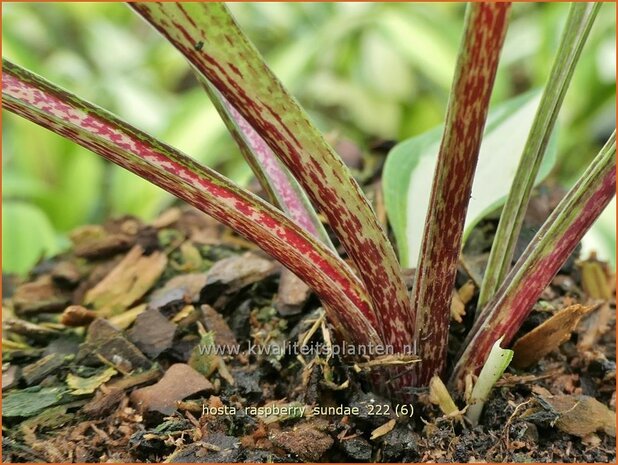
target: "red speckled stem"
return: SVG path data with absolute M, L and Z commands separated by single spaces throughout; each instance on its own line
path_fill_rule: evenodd
M 414 329 L 414 317 L 409 298 L 395 253 L 362 191 L 342 161 L 311 122 L 305 113 L 264 62 L 259 53 L 239 28 L 223 4 L 210 2 L 198 3 L 158 3 L 144 2 L 129 4 L 168 40 L 191 62 L 192 66 L 208 80 L 253 127 L 299 182 L 313 203 L 325 216 L 353 261 L 370 297 L 383 340 L 397 352 L 410 345 Z
M 433 376 L 442 372 L 445 363 L 450 315 L 450 304 L 455 278 L 466 214 L 481 141 L 500 53 L 507 27 L 510 3 L 472 3 L 466 15 L 466 25 L 447 113 L 445 130 L 440 149 L 425 228 L 421 254 L 413 292 L 413 300 L 417 315 L 415 340 L 422 362 L 416 365 L 419 385 L 427 385 Z
M 380 339 L 373 326 L 371 307 L 361 284 L 344 262 L 323 245 L 273 207 L 250 193 L 241 189 L 219 174 L 203 166 L 169 146 L 119 120 L 109 113 L 59 88 L 18 66 L 3 59 L 2 94 L 4 108 L 71 140 L 159 186 L 217 219 L 255 243 L 305 280 L 328 306 L 337 312 L 332 318 L 346 331 L 345 336 L 360 344 L 379 343 Z
M 464 379 L 467 373 L 477 373 L 483 365 L 494 342 L 504 335 L 504 344 L 508 344 L 519 329 L 536 301 L 571 254 L 584 235 L 608 204 L 616 190 L 616 142 L 614 133 L 610 139 L 578 182 L 569 192 L 550 216 L 536 235 L 506 278 L 504 283 L 475 323 L 464 345 L 464 349 L 457 363 L 451 378 L 451 385 L 462 391 Z
M 314 236 L 318 238 L 332 249 L 335 250 L 328 235 L 304 192 L 296 180 L 255 130 L 229 102 L 209 83 L 203 78 L 199 76 L 203 86 L 237 144 L 245 159 L 252 169 L 261 186 L 268 194 L 272 203 L 280 208 L 293 220 Z

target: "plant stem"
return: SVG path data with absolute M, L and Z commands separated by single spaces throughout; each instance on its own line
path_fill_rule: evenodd
M 510 3 L 471 3 L 468 8 L 463 39 L 456 68 L 455 76 L 447 113 L 445 128 L 437 163 L 419 262 L 413 292 L 413 300 L 417 315 L 415 342 L 422 361 L 419 365 L 417 384 L 426 385 L 435 374 L 439 375 L 445 365 L 450 312 L 450 305 L 467 209 L 482 136 L 500 53 L 507 27 Z
M 318 238 L 334 251 L 335 249 L 325 229 L 302 188 L 286 167 L 280 161 L 260 136 L 233 106 L 205 79 L 198 75 L 199 79 L 225 124 L 228 130 L 235 140 L 241 152 L 263 188 L 268 194 L 272 204 L 280 208 L 293 220 L 314 236 Z
M 511 350 L 501 348 L 502 338 L 499 338 L 493 345 L 487 360 L 482 369 L 472 391 L 466 414 L 466 417 L 474 427 L 477 425 L 485 403 L 494 385 L 500 378 L 512 360 L 514 352 Z
M 615 131 L 583 175 L 567 194 L 537 233 L 507 277 L 495 296 L 480 314 L 465 342 L 463 351 L 457 362 L 451 380 L 457 389 L 462 389 L 465 374 L 477 372 L 483 364 L 494 341 L 503 336 L 507 345 L 519 329 L 539 296 L 571 254 L 581 239 L 610 201 L 615 194 L 616 184 L 616 142 Z
M 509 270 L 533 185 L 537 176 L 542 159 L 554 128 L 557 117 L 576 65 L 601 3 L 572 3 L 557 55 L 548 80 L 531 129 L 509 194 L 502 212 L 481 288 L 477 309 L 477 315 L 494 294 Z
M 220 3 L 156 3 L 144 2 L 129 4 L 176 47 L 207 80 L 228 100 L 259 134 L 301 184 L 314 204 L 325 216 L 353 261 L 371 299 L 383 340 L 397 353 L 409 345 L 414 331 L 414 317 L 407 291 L 395 253 L 362 191 L 341 159 L 327 143 L 302 109 L 268 67 L 254 46 L 242 32 L 224 5 Z
M 215 218 L 256 244 L 307 282 L 331 311 L 329 318 L 346 333 L 342 335 L 359 344 L 381 344 L 381 339 L 374 329 L 376 324 L 369 301 L 360 282 L 345 263 L 322 244 L 286 217 L 277 209 L 208 168 L 201 165 L 173 148 L 130 126 L 104 110 L 80 99 L 22 68 L 3 59 L 2 95 L 4 108 L 71 140 L 159 186 Z

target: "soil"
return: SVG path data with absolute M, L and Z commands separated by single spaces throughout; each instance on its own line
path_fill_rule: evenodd
M 521 331 L 521 337 L 571 304 L 597 304 L 559 339 L 559 346 L 525 368 L 509 367 L 486 404 L 478 426 L 472 427 L 459 415 L 445 415 L 431 402 L 427 388 L 412 391 L 412 413 L 369 391 L 364 371 L 325 354 L 291 355 L 282 350 L 288 340 L 310 345 L 329 342 L 333 337 L 318 300 L 276 262 L 198 211 L 174 207 L 148 226 L 130 216 L 111 220 L 102 226 L 85 226 L 72 234 L 73 245 L 67 253 L 40 262 L 23 281 L 3 275 L 3 462 L 301 462 L 305 461 L 462 462 L 611 462 L 615 460 L 615 289 L 600 302 L 581 277 L 586 265 L 601 270 L 605 287 L 614 279 L 601 262 L 574 257 L 560 272 L 538 302 Z M 457 281 L 458 289 L 479 278 L 496 222 L 490 219 L 480 225 L 467 243 Z M 468 285 L 461 313 L 451 325 L 451 359 L 470 324 L 478 290 Z M 215 346 L 241 349 L 236 355 L 199 353 Z M 547 198 L 533 205 L 529 219 L 547 207 Z M 251 352 L 257 347 L 270 347 L 269 353 Z M 459 409 L 465 407 L 462 399 L 454 399 Z

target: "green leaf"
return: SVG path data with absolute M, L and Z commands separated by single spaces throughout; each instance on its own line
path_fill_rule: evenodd
M 560 109 L 574 70 L 599 8 L 601 4 L 589 3 L 572 3 L 570 12 L 558 52 L 525 145 L 500 220 L 492 247 L 480 292 L 478 310 L 482 308 L 493 295 L 503 280 L 511 265 L 516 244 L 528 205 L 531 192 L 536 179 Z
M 117 372 L 113 367 L 109 367 L 97 374 L 89 377 L 81 377 L 70 373 L 67 375 L 66 382 L 73 395 L 91 394 L 101 385 L 111 379 Z
M 36 386 L 34 387 L 12 391 L 3 396 L 2 409 L 2 417 L 31 417 L 48 408 L 56 405 L 69 402 L 72 398 L 65 387 L 49 387 L 43 388 Z
M 2 242 L 3 246 L 2 265 L 4 272 L 17 273 L 21 274 L 27 272 L 42 256 L 52 254 L 58 251 L 59 247 L 54 229 L 46 215 L 38 208 L 29 203 L 17 201 L 8 201 L 3 204 L 2 213 Z
M 452 43 L 443 32 L 429 24 L 418 14 L 403 14 L 399 11 L 390 11 L 382 16 L 379 26 L 380 32 L 397 51 L 417 67 L 419 72 L 424 74 L 432 81 L 437 83 L 447 90 L 451 86 L 453 66 L 456 60 L 455 48 Z M 390 74 L 386 71 L 385 75 Z
M 4 199 L 12 199 L 16 198 L 25 199 L 30 199 L 49 194 L 49 190 L 40 179 L 36 178 L 37 177 L 26 176 L 14 171 L 14 170 L 7 172 L 8 170 L 3 172 L 2 187 L 2 194 Z
M 390 222 L 396 236 L 400 258 L 403 266 L 416 267 L 420 251 L 424 223 L 430 199 L 429 180 L 433 177 L 443 125 L 421 135 L 407 140 L 397 145 L 388 156 L 384 171 L 384 190 L 386 207 Z M 486 215 L 503 205 L 517 168 L 527 135 L 540 100 L 540 90 L 534 90 L 498 105 L 490 111 L 485 129 L 465 224 L 464 240 L 476 224 Z M 553 137 L 536 179 L 537 184 L 549 174 L 556 160 L 556 137 Z

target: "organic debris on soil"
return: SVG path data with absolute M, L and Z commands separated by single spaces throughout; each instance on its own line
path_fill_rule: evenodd
M 470 428 L 460 414 L 461 398 L 449 402 L 451 414 L 444 415 L 426 388 L 414 391 L 411 415 L 395 415 L 396 406 L 368 391 L 363 370 L 318 352 L 300 355 L 285 352 L 289 341 L 305 345 L 332 342 L 333 338 L 318 301 L 305 286 L 273 260 L 196 210 L 173 208 L 147 226 L 131 216 L 113 220 L 102 226 L 85 226 L 72 234 L 72 250 L 39 263 L 23 283 L 3 276 L 3 460 L 7 462 L 104 462 L 168 461 L 172 462 L 411 461 L 510 461 L 607 462 L 615 460 L 615 302 L 612 276 L 597 258 L 568 263 L 545 292 L 519 334 L 521 347 L 537 347 L 532 353 L 515 354 L 518 368 L 509 368 L 487 402 L 478 427 Z M 475 230 L 464 252 L 454 300 L 450 352 L 455 354 L 473 317 L 479 282 L 496 221 L 488 220 Z M 541 339 L 551 340 L 551 346 L 544 347 Z

